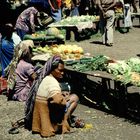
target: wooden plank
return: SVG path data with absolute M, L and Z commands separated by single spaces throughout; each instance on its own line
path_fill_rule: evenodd
M 75 70 L 70 66 L 65 66 L 66 69 L 74 72 L 78 72 L 82 74 L 89 75 L 87 76 L 92 76 L 102 78 L 113 80 L 114 80 L 114 76 L 113 75 L 108 73 L 105 71 L 92 71 L 80 72 Z

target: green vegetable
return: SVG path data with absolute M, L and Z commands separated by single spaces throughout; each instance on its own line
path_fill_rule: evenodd
M 106 69 L 107 64 L 108 60 L 108 58 L 103 55 L 101 55 L 87 59 L 81 59 L 80 62 L 72 66 L 73 68 L 74 69 L 78 71 L 82 71 L 82 72 L 86 71 L 90 71 L 101 70 L 101 71 Z
M 131 68 L 133 72 L 137 72 L 140 73 L 140 59 L 138 58 L 133 58 L 133 57 L 129 59 L 125 62 L 131 67 Z

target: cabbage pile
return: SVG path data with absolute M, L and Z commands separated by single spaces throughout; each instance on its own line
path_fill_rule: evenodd
M 139 58 L 135 58 L 133 57 L 129 59 L 124 61 L 125 60 L 121 61 L 117 61 L 116 63 L 109 63 L 107 67 L 107 72 L 108 72 L 114 75 L 116 80 L 118 80 L 124 83 L 124 84 L 128 84 L 128 83 L 132 84 L 136 86 L 140 86 L 140 60 Z

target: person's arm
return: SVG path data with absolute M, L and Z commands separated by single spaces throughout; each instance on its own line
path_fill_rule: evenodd
M 96 3 L 99 8 L 99 9 L 103 14 L 104 16 L 105 13 L 103 8 L 101 4 L 101 1 L 99 0 L 97 0 Z
M 33 13 L 31 13 L 30 16 L 30 25 L 33 33 L 34 31 L 35 33 L 35 22 L 34 24 L 35 20 L 34 22 L 35 18 L 34 20 L 35 17 Z
M 117 1 L 115 0 L 112 1 L 114 2 L 110 5 L 108 6 L 110 7 L 105 8 L 104 11 L 105 12 L 109 10 L 110 9 L 115 7 Z

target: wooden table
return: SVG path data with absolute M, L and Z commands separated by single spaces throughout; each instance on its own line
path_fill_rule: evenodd
M 130 85 L 125 85 L 120 82 L 115 80 L 112 74 L 110 74 L 104 71 L 94 71 L 82 72 L 78 72 L 72 69 L 71 66 L 66 66 L 66 70 L 67 72 L 73 80 L 71 81 L 75 83 L 78 90 L 78 88 L 82 88 L 77 91 L 84 96 L 84 98 L 98 106 L 102 107 L 110 111 L 114 111 L 116 113 L 120 115 L 124 115 L 127 111 L 128 106 L 127 101 L 127 87 Z M 89 80 L 89 78 L 91 79 L 93 80 Z M 96 96 L 98 96 L 97 98 L 96 100 Z M 80 94 L 79 96 L 81 96 Z M 93 98 L 92 96 L 93 94 Z

